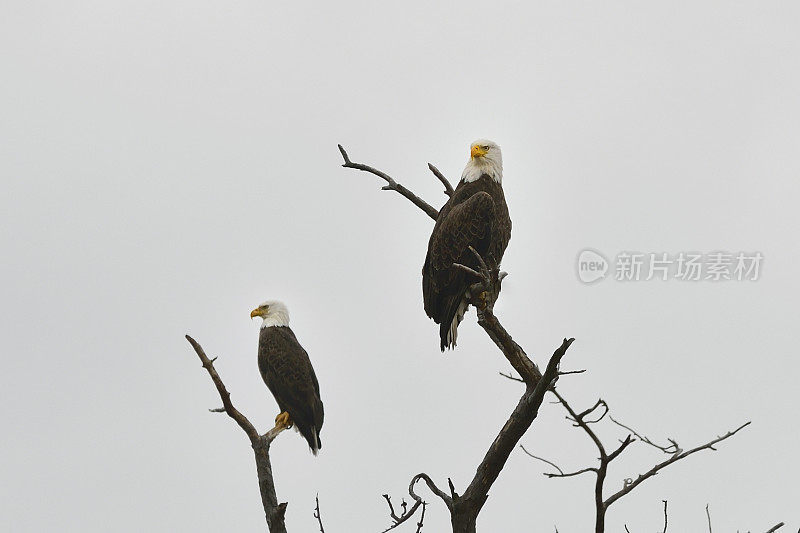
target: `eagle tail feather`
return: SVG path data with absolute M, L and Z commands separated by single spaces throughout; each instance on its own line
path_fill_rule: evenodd
M 319 451 L 322 447 L 318 429 L 313 426 L 312 426 L 298 430 L 307 442 L 309 449 L 314 456 L 318 455 Z
M 466 295 L 462 295 L 452 314 L 448 313 L 440 325 L 440 347 L 443 353 L 446 348 L 455 349 L 457 342 L 457 329 L 460 323 L 463 319 L 469 305 Z

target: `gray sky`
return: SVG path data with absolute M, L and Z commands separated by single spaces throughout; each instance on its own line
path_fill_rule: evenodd
M 662 499 L 670 501 L 670 531 L 702 531 L 708 502 L 716 531 L 763 531 L 780 520 L 799 528 L 796 329 L 798 196 L 800 8 L 790 2 L 566 3 L 403 3 L 341 2 L 310 8 L 284 2 L 6 2 L 0 22 L 0 147 L 1 332 L 3 341 L 0 529 L 8 531 L 259 531 L 264 529 L 252 455 L 245 435 L 227 417 L 206 412 L 220 400 L 183 335 L 190 332 L 212 354 L 237 406 L 264 431 L 278 412 L 255 367 L 258 325 L 247 316 L 263 299 L 283 299 L 290 307 L 293 328 L 316 365 L 326 409 L 322 454 L 316 460 L 296 433 L 281 434 L 272 451 L 279 499 L 290 502 L 286 521 L 291 531 L 314 531 L 314 496 L 318 491 L 328 532 L 378 531 L 389 523 L 381 494 L 404 495 L 410 477 L 421 470 L 462 490 L 522 391 L 496 374 L 509 366 L 468 314 L 456 353 L 439 354 L 436 327 L 423 313 L 419 274 L 432 222 L 397 194 L 380 191 L 378 178 L 340 168 L 339 141 L 356 160 L 379 166 L 437 206 L 445 199 L 425 163 L 432 162 L 453 179 L 459 176 L 473 138 L 488 137 L 503 146 L 506 193 L 515 227 L 503 266 L 510 273 L 496 311 L 508 330 L 541 364 L 566 335 L 577 337 L 564 366 L 589 372 L 563 379 L 559 389 L 579 408 L 604 397 L 618 418 L 656 439 L 674 437 L 687 449 L 752 419 L 754 425 L 710 453 L 674 465 L 611 508 L 607 531 L 660 529 Z M 478 521 L 483 532 L 587 532 L 593 520 L 591 477 L 547 481 L 544 466 L 515 451 Z M 765 256 L 758 282 L 603 281 L 587 286 L 576 278 L 576 255 L 589 246 L 612 258 L 620 252 L 759 251 Z M 547 404 L 521 443 L 566 468 L 588 467 L 597 455 L 585 436 L 567 424 L 559 407 Z M 609 492 L 663 457 L 638 444 L 609 473 Z M 449 516 L 440 502 L 431 500 L 424 531 L 446 531 Z M 611 442 L 626 434 L 606 426 L 601 433 Z

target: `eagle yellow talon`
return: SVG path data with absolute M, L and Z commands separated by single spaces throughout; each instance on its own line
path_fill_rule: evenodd
M 488 306 L 488 301 L 487 303 L 488 295 L 489 297 L 488 291 L 482 291 L 478 296 L 479 303 L 480 307 L 481 310 L 485 310 Z
M 291 428 L 292 422 L 288 412 L 283 412 L 276 416 L 275 421 L 275 427 Z

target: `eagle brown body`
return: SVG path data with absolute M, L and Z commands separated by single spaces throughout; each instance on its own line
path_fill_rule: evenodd
M 307 352 L 299 343 L 293 331 L 288 326 L 263 326 L 260 331 L 258 353 L 258 367 L 263 380 L 275 398 L 281 411 L 289 414 L 291 421 L 305 439 L 315 456 L 321 447 L 320 432 L 324 418 L 324 410 L 320 395 L 319 384 Z
M 440 211 L 429 241 L 428 250 L 423 270 L 423 287 L 424 307 L 427 315 L 440 325 L 440 346 L 442 351 L 455 346 L 457 327 L 467 307 L 466 294 L 470 285 L 478 281 L 475 277 L 452 265 L 458 263 L 479 271 L 479 262 L 468 248 L 472 246 L 482 257 L 491 270 L 498 267 L 511 237 L 511 222 L 501 183 L 486 174 L 473 181 L 461 180 L 451 197 Z

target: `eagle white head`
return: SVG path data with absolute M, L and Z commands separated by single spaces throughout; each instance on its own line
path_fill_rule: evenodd
M 462 174 L 462 179 L 466 182 L 471 182 L 476 180 L 484 174 L 489 175 L 492 179 L 498 183 L 502 183 L 502 174 L 503 170 L 501 149 L 497 144 L 489 140 L 483 139 L 475 140 L 471 145 L 471 156 Z
M 289 314 L 288 309 L 284 303 L 276 300 L 271 300 L 263 303 L 251 312 L 251 318 L 260 317 L 263 319 L 262 328 L 276 326 L 289 326 Z

